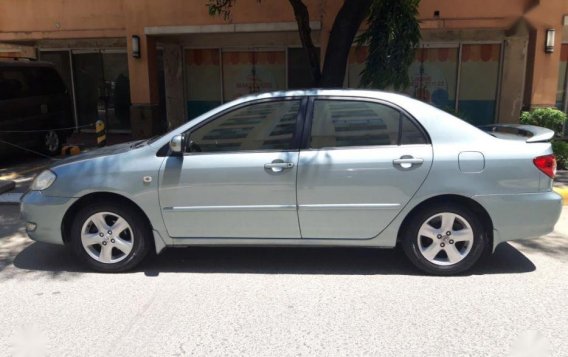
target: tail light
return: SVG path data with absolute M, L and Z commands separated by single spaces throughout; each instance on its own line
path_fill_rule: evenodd
M 538 169 L 551 178 L 554 178 L 556 174 L 556 169 L 557 167 L 555 155 L 551 154 L 550 155 L 546 155 L 537 157 L 533 159 L 533 162 Z

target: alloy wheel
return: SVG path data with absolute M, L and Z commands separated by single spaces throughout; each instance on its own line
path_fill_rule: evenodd
M 474 242 L 474 232 L 469 222 L 464 218 L 457 214 L 449 212 L 441 212 L 425 220 L 418 231 L 417 244 L 420 252 L 423 257 L 431 263 L 441 266 L 453 265 L 460 262 L 467 257 L 471 250 Z
M 129 255 L 133 248 L 134 242 L 134 236 L 133 231 L 128 222 L 123 218 L 117 214 L 109 212 L 99 212 L 90 216 L 84 223 L 81 230 L 81 240 L 83 247 L 89 256 L 100 263 L 110 264 L 119 262 L 123 260 Z
M 52 130 L 52 131 L 47 132 L 44 139 L 45 139 L 45 147 L 50 153 L 54 153 L 58 150 L 59 146 L 59 138 L 56 132 Z

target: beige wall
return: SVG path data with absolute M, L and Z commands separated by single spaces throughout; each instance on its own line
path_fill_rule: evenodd
M 101 37 L 112 37 L 123 36 L 126 25 L 124 15 L 123 1 L 117 0 L 76 0 L 72 1 L 60 0 L 0 0 L 0 41 L 14 41 L 35 40 L 45 38 L 78 38 Z
M 158 100 L 156 77 L 155 50 L 156 38 L 143 35 L 145 27 L 256 23 L 295 22 L 293 12 L 288 0 L 274 1 L 238 0 L 229 21 L 208 15 L 206 0 L 0 0 L 0 42 L 16 42 L 26 44 L 36 44 L 59 39 L 88 39 L 125 38 L 130 53 L 131 35 L 137 35 L 141 37 L 142 58 L 135 59 L 128 55 L 131 84 L 131 96 L 133 104 L 156 104 Z M 552 105 L 555 101 L 559 62 L 559 51 L 549 54 L 544 53 L 544 31 L 548 28 L 556 28 L 558 50 L 562 35 L 567 30 L 562 25 L 562 15 L 568 15 L 568 0 L 422 0 L 420 7 L 420 16 L 424 39 L 436 41 L 452 41 L 471 40 L 489 35 L 505 41 L 505 32 L 521 19 L 525 19 L 531 29 L 533 41 L 528 47 L 526 89 L 524 97 L 525 105 Z M 305 0 L 313 21 L 320 21 L 321 31 L 314 32 L 314 40 L 321 46 L 323 59 L 332 23 L 343 0 Z M 519 66 L 519 52 L 509 58 L 516 59 L 518 63 L 509 67 L 504 79 L 513 77 L 525 64 Z M 499 104 L 518 107 L 518 92 L 512 97 Z M 275 39 L 285 36 L 291 40 L 297 36 L 293 33 L 274 33 Z M 222 36 L 221 40 L 228 40 L 229 35 L 206 35 L 215 43 L 215 36 Z M 271 34 L 256 34 L 249 37 L 273 36 Z M 439 11 L 439 17 L 434 17 L 434 11 Z M 506 89 L 501 95 L 509 95 Z M 517 74 L 524 77 L 524 73 Z
M 528 22 L 533 28 L 531 34 L 532 41 L 530 43 L 527 76 L 528 74 L 525 100 L 531 107 L 540 106 L 553 106 L 556 101 L 556 96 L 557 86 L 553 83 L 558 83 L 560 56 L 560 45 L 562 41 L 563 29 L 562 23 L 563 19 L 563 15 L 568 15 L 568 1 L 541 1 L 539 6 L 534 8 L 525 15 Z M 553 53 L 544 53 L 546 31 L 549 27 L 556 30 L 555 49 Z

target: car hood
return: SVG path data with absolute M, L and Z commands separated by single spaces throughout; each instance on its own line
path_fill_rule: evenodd
M 121 154 L 129 151 L 138 149 L 145 146 L 144 145 L 137 147 L 135 145 L 138 141 L 133 141 L 131 142 L 123 143 L 104 147 L 95 149 L 90 149 L 78 155 L 59 160 L 55 163 L 54 167 L 60 166 L 82 161 L 109 156 Z

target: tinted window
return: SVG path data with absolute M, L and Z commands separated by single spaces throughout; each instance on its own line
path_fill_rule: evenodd
M 33 89 L 34 87 L 36 95 L 46 95 L 64 93 L 66 90 L 65 86 L 62 80 L 56 70 L 51 68 L 37 68 L 30 72 L 30 80 L 33 84 Z
M 8 99 L 19 98 L 29 96 L 30 90 L 29 84 L 27 78 L 22 70 L 17 68 L 9 68 L 7 69 L 0 69 L 0 99 Z
M 408 118 L 403 115 L 402 123 L 401 145 L 416 144 L 426 144 L 427 140 L 422 131 L 418 128 L 417 124 Z
M 327 100 L 316 100 L 314 106 L 313 121 L 312 126 L 310 147 L 313 148 L 374 145 L 398 145 L 400 112 L 382 104 L 359 101 Z
M 66 89 L 61 79 L 55 70 L 51 68 L 41 67 L 21 67 L 19 68 L 6 68 L 0 70 L 0 99 L 8 99 L 21 98 L 33 96 L 48 95 L 60 93 L 64 93 Z
M 414 122 L 397 110 L 386 105 L 371 102 L 338 100 L 316 100 L 314 107 L 310 144 L 310 148 L 356 146 L 391 145 L 424 144 L 428 142 L 422 132 Z
M 289 101 L 277 101 L 252 105 L 235 110 L 216 119 L 191 133 L 190 139 L 193 144 L 191 151 L 213 152 L 253 150 L 286 150 L 292 148 L 296 127 L 297 117 L 300 104 L 300 100 L 291 100 Z

